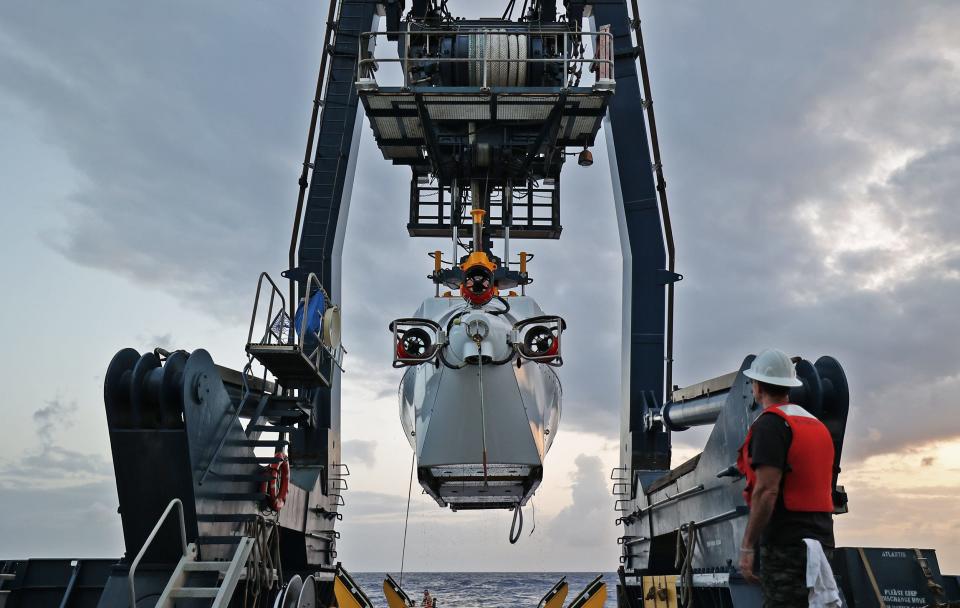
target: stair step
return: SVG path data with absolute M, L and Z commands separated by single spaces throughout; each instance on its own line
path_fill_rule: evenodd
M 200 498 L 207 498 L 225 501 L 260 501 L 265 498 L 265 494 L 261 493 L 240 493 L 218 492 L 200 492 L 196 495 Z
M 308 413 L 298 408 L 290 409 L 269 407 L 264 410 L 262 417 L 273 418 L 304 418 L 308 416 Z
M 259 516 L 256 514 L 237 514 L 215 513 L 207 513 L 205 514 L 198 514 L 197 517 L 198 522 L 206 522 L 210 523 L 225 522 L 244 522 L 255 521 Z
M 219 587 L 184 587 L 182 588 L 174 588 L 171 592 L 169 597 L 176 598 L 215 598 L 219 592 Z
M 289 441 L 284 439 L 264 440 L 256 439 L 245 439 L 241 440 L 227 440 L 224 445 L 233 446 L 264 447 L 280 447 L 289 445 Z
M 259 456 L 249 457 L 246 456 L 240 457 L 222 456 L 217 460 L 222 463 L 239 464 L 271 464 L 280 462 L 284 459 L 275 456 L 267 457 L 257 457 Z
M 184 570 L 188 572 L 200 572 L 213 571 L 226 572 L 229 568 L 232 562 L 222 561 L 189 561 L 184 563 Z
M 249 432 L 250 431 L 268 432 L 289 433 L 297 429 L 295 427 L 289 426 L 267 425 L 259 425 L 253 425 L 248 428 Z
M 273 480 L 273 476 L 266 473 L 260 474 L 214 474 L 204 483 L 208 484 L 214 482 L 263 482 Z
M 241 536 L 199 536 L 197 542 L 199 545 L 233 545 L 238 544 L 243 537 Z

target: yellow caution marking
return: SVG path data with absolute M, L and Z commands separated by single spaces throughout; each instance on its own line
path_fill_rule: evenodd
M 371 608 L 372 604 L 369 599 L 360 587 L 354 582 L 352 578 L 342 566 L 338 565 L 334 579 L 334 593 L 337 603 L 338 608 Z
M 538 608 L 562 608 L 564 602 L 568 594 L 569 587 L 564 576 L 545 594 L 538 605 Z
M 584 588 L 571 602 L 567 608 L 602 608 L 606 600 L 607 594 L 605 583 L 602 581 L 603 575 L 599 575 Z
M 383 583 L 383 591 L 389 608 L 411 608 L 414 604 L 408 595 L 402 590 L 397 582 L 388 574 Z

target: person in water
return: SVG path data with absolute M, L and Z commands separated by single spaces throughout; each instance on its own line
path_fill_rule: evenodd
M 428 589 L 424 589 L 422 604 L 422 608 L 433 608 L 433 601 L 430 593 Z

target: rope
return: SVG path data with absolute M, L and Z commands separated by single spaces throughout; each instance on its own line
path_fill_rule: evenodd
M 514 509 L 514 513 L 508 538 L 510 544 L 516 544 L 520 537 L 523 525 L 523 518 L 521 505 L 518 502 Z
M 277 534 L 276 517 L 269 522 L 261 516 L 247 526 L 247 534 L 254 539 L 254 545 L 251 556 L 246 565 L 246 581 L 243 606 L 259 606 L 259 598 L 266 591 L 271 590 L 275 583 L 283 580 L 279 557 L 279 535 Z M 276 565 L 277 577 L 274 579 L 274 571 Z
M 468 41 L 468 55 L 471 60 L 469 74 L 471 86 L 479 86 L 483 84 L 484 68 L 486 72 L 486 86 L 506 86 L 510 87 L 525 86 L 527 78 L 527 65 L 525 61 L 528 55 L 528 37 L 524 34 L 508 34 L 503 30 L 494 30 L 489 34 L 481 34 L 471 35 Z M 503 61 L 509 59 L 522 61 Z
M 881 608 L 887 608 L 887 606 L 878 585 L 870 563 L 863 549 L 864 548 L 857 548 L 858 552 L 866 572 L 873 591 L 880 607 Z
M 692 563 L 697 540 L 695 522 L 691 522 L 682 526 L 678 531 L 675 555 L 676 555 L 675 567 L 680 568 L 680 590 L 679 605 L 683 608 L 691 608 L 693 604 L 693 570 Z M 684 547 L 683 536 L 684 529 L 687 531 L 687 541 Z
M 533 521 L 533 525 L 529 533 L 532 536 L 536 528 L 535 504 L 533 501 L 532 496 L 530 502 Z
M 416 452 L 414 449 L 411 460 L 411 465 L 410 476 L 408 486 L 408 495 L 404 528 L 399 579 L 399 585 L 402 586 L 405 558 L 405 550 L 407 535 L 409 516 L 410 505 L 412 490 L 412 479 L 415 466 Z

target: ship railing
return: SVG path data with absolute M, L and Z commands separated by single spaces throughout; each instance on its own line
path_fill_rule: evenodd
M 183 504 L 179 498 L 174 498 L 167 506 L 163 512 L 152 530 L 145 540 L 140 550 L 137 554 L 130 566 L 128 574 L 129 589 L 131 604 L 131 608 L 137 608 L 137 597 L 135 589 L 135 578 L 137 567 L 172 511 L 176 507 L 178 514 L 178 520 L 182 553 L 182 557 L 188 557 L 188 548 Z
M 361 33 L 359 41 L 359 58 L 357 66 L 357 87 L 361 90 L 376 90 L 380 86 L 375 76 L 381 64 L 402 64 L 404 89 L 425 84 L 425 79 L 412 77 L 413 70 L 428 64 L 461 63 L 480 64 L 481 76 L 479 85 L 484 92 L 497 85 L 493 78 L 493 64 L 540 64 L 562 66 L 562 90 L 578 86 L 585 67 L 594 75 L 592 86 L 594 90 L 611 91 L 615 89 L 613 47 L 613 36 L 608 27 L 595 32 L 567 31 L 468 29 L 410 29 L 405 30 L 368 32 Z M 533 36 L 553 39 L 558 48 L 562 43 L 563 56 L 553 57 L 463 57 L 442 57 L 429 55 L 436 50 L 436 38 L 463 35 L 484 37 L 484 49 L 492 49 L 491 40 L 501 36 Z M 402 57 L 375 57 L 377 38 L 398 39 L 398 48 L 406 49 Z M 425 40 L 426 57 L 410 57 L 411 41 L 414 37 Z M 594 57 L 586 57 L 582 39 L 592 40 Z M 517 88 L 538 88 L 519 84 Z
M 247 351 L 257 357 L 262 347 L 287 347 L 300 353 L 315 370 L 323 385 L 329 386 L 335 366 L 343 371 L 343 358 L 346 350 L 340 341 L 340 325 L 339 308 L 331 303 L 330 298 L 315 273 L 310 273 L 303 284 L 304 296 L 301 300 L 302 317 L 299 322 L 299 328 L 295 327 L 295 319 L 291 319 L 283 293 L 270 275 L 263 271 L 259 276 L 248 332 Z M 323 297 L 325 307 L 320 327 L 315 330 L 310 327 L 311 302 L 317 297 Z M 284 376 L 282 372 L 261 361 L 278 379 Z

